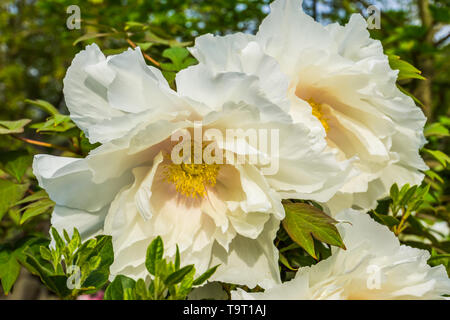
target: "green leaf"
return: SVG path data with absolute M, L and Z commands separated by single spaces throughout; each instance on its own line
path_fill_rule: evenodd
M 142 23 L 133 21 L 127 21 L 124 30 L 126 31 L 132 28 L 139 28 L 141 30 L 147 27 L 146 26 L 146 25 Z
M 60 251 L 58 252 L 62 252 L 65 246 L 65 244 L 63 240 L 56 229 L 53 227 L 51 227 L 51 233 L 56 245 L 56 249 Z
M 204 272 L 204 273 L 194 280 L 193 285 L 193 286 L 197 286 L 202 284 L 210 278 L 215 272 L 219 266 L 220 265 L 217 265 L 213 267 Z
M 390 196 L 393 200 L 395 203 L 398 199 L 399 193 L 399 189 L 397 184 L 396 183 L 392 185 L 390 189 Z
M 172 84 L 174 81 L 176 77 L 176 72 L 171 71 L 167 71 L 163 70 L 162 73 L 165 78 L 169 84 Z
M 175 270 L 178 270 L 180 267 L 180 254 L 178 245 L 176 245 L 176 249 L 175 264 L 174 263 Z
M 442 124 L 440 123 L 433 123 L 428 125 L 427 125 L 424 130 L 424 135 L 427 136 L 435 136 L 446 137 L 450 136 L 449 130 Z
M 146 267 L 150 274 L 155 275 L 156 275 L 156 266 L 157 262 L 161 260 L 163 256 L 164 250 L 163 242 L 160 236 L 159 236 L 153 240 L 149 246 L 147 250 L 146 258 L 145 263 Z
M 162 56 L 171 60 L 173 63 L 162 63 L 161 66 L 163 70 L 177 72 L 190 66 L 198 62 L 194 58 L 190 57 L 190 53 L 186 48 L 178 47 L 172 47 L 164 50 Z
M 154 43 L 148 42 L 138 42 L 135 44 L 140 47 L 142 51 L 146 51 L 147 50 L 152 46 L 154 45 Z
M 187 274 L 189 274 L 194 267 L 194 265 L 188 265 L 176 271 L 171 274 L 165 279 L 164 278 L 164 283 L 168 286 L 174 285 L 181 282 Z
M 16 259 L 12 251 L 7 249 L 0 249 L 0 278 L 2 285 L 4 293 L 7 295 L 16 281 L 20 273 L 20 265 Z
M 75 227 L 74 230 L 72 238 L 69 240 L 66 239 L 67 243 L 68 241 L 67 247 L 69 251 L 70 254 L 72 254 L 78 249 L 81 244 L 81 238 L 79 233 L 77 229 Z
M 442 164 L 442 166 L 446 168 L 448 163 L 450 163 L 450 157 L 443 152 L 439 150 L 432 150 L 424 148 L 422 150 L 427 153 L 434 157 L 434 158 Z
M 0 135 L 3 134 L 11 134 L 22 133 L 24 132 L 24 128 L 27 124 L 31 122 L 31 120 L 29 119 L 20 119 L 22 120 L 12 121 L 0 121 Z
M 15 205 L 19 205 L 22 204 L 39 200 L 43 199 L 48 198 L 48 195 L 45 190 L 40 190 L 30 195 L 15 203 Z
M 59 114 L 59 112 L 57 108 L 55 107 L 50 103 L 46 101 L 42 100 L 39 99 L 35 100 L 26 99 L 25 102 L 32 104 L 38 107 L 44 111 L 51 115 L 55 115 Z
M 40 254 L 42 258 L 48 261 L 52 261 L 52 255 L 50 251 L 47 247 L 41 246 L 40 249 Z
M 279 257 L 279 259 L 282 264 L 286 267 L 292 271 L 297 271 L 297 269 L 293 268 L 290 264 L 286 257 L 282 254 L 280 252 Z
M 104 268 L 109 270 L 109 266 L 113 263 L 114 259 L 113 249 L 112 244 L 112 236 L 101 235 L 94 238 L 96 239 L 91 239 L 83 243 L 76 253 L 76 257 L 75 259 L 80 266 L 84 264 L 93 257 L 97 256 L 101 256 L 101 262 L 98 268 Z
M 397 80 L 411 79 L 413 78 L 423 80 L 425 80 L 425 78 L 419 74 L 422 72 L 409 63 L 400 59 L 400 57 L 392 54 L 388 54 L 389 63 L 392 69 L 397 70 L 399 70 L 399 72 Z
M 26 208 L 20 220 L 20 224 L 23 224 L 32 218 L 45 213 L 47 212 L 54 207 L 55 203 L 51 200 L 49 198 L 45 198 L 32 203 L 25 207 Z
M 65 298 L 71 294 L 71 290 L 67 286 L 67 282 L 68 276 L 61 274 L 56 274 L 51 270 L 44 266 L 31 254 L 27 253 L 27 257 L 26 262 L 34 268 L 44 284 L 52 291 L 56 293 L 60 298 Z
M 136 296 L 143 300 L 148 300 L 149 298 L 149 294 L 148 289 L 143 279 L 138 279 L 136 283 Z
M 30 126 L 30 128 L 36 129 L 36 132 L 40 132 L 47 133 L 57 132 L 62 133 L 70 130 L 76 127 L 76 126 L 72 121 L 70 117 L 66 115 L 57 114 L 50 117 L 45 122 L 41 123 L 37 123 Z
M 8 152 L 2 152 L 0 155 L 0 161 L 1 169 L 9 174 L 15 178 L 19 182 L 21 182 L 22 178 L 26 171 L 31 165 L 32 161 L 32 156 L 25 151 L 10 151 Z
M 184 278 L 181 282 L 178 291 L 177 299 L 185 299 L 187 295 L 191 292 L 194 280 L 195 272 L 195 268 L 193 268 Z
M 425 174 L 433 180 L 437 180 L 441 183 L 444 183 L 444 181 L 442 177 L 438 174 L 435 172 L 431 170 L 426 170 L 428 171 L 424 171 Z
M 399 224 L 400 222 L 399 220 L 392 216 L 381 214 L 376 213 L 378 212 L 372 211 L 372 213 L 375 217 L 375 221 L 376 220 L 382 224 L 387 226 L 390 228 L 394 226 Z
M 11 207 L 15 205 L 16 202 L 20 200 L 28 189 L 28 184 L 16 184 L 8 180 L 0 179 L 0 221 L 3 216 Z
M 132 300 L 136 299 L 135 291 L 136 283 L 133 279 L 123 275 L 119 275 L 115 277 L 115 278 L 107 288 L 104 296 L 104 300 Z
M 286 216 L 282 223 L 292 240 L 303 248 L 313 257 L 317 259 L 314 247 L 314 242 L 313 237 L 320 241 L 345 249 L 344 244 L 335 225 L 338 222 L 315 207 L 304 203 L 283 203 L 286 212 Z

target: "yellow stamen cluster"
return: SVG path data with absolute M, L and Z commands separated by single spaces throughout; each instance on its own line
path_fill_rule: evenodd
M 215 187 L 217 177 L 220 167 L 218 164 L 204 164 L 206 163 L 197 164 L 193 163 L 189 164 L 185 163 L 177 164 L 171 163 L 166 166 L 165 175 L 167 181 L 173 184 L 178 192 L 187 197 L 197 198 L 198 197 L 206 197 L 206 187 Z
M 307 101 L 310 105 L 312 108 L 312 114 L 320 121 L 324 128 L 327 133 L 329 129 L 330 128 L 324 115 L 322 109 L 322 105 L 318 103 L 317 103 L 312 99 L 307 100 Z

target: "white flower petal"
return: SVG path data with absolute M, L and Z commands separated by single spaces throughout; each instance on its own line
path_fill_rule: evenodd
M 77 209 L 70 208 L 58 205 L 55 205 L 51 219 L 51 224 L 61 235 L 64 228 L 68 233 L 70 237 L 73 233 L 73 229 L 76 228 L 80 232 L 80 236 L 84 239 L 87 239 L 102 233 L 104 220 L 110 206 L 106 206 L 95 212 L 89 212 Z
M 278 269 L 278 252 L 273 243 L 275 237 L 279 227 L 279 220 L 272 218 L 266 224 L 264 230 L 256 240 L 252 240 L 241 236 L 236 236 L 230 245 L 228 253 L 221 247 L 216 244 L 213 248 L 213 253 L 211 265 L 221 264 L 214 275 L 212 276 L 211 280 L 220 281 L 244 285 L 251 287 L 258 285 L 264 288 L 270 287 L 280 283 L 280 277 Z
M 101 209 L 110 203 L 119 189 L 131 181 L 131 175 L 126 172 L 116 178 L 112 178 L 100 183 L 93 182 L 93 174 L 92 170 L 85 159 L 59 157 L 48 155 L 36 155 L 33 164 L 33 171 L 38 180 L 40 186 L 46 190 L 53 201 L 58 205 L 95 212 Z
M 97 45 L 93 44 L 88 46 L 75 57 L 64 79 L 64 96 L 73 121 L 85 132 L 91 143 L 99 142 L 103 143 L 119 137 L 131 130 L 145 119 L 140 113 L 151 110 L 161 109 L 168 112 L 180 109 L 180 102 L 173 91 L 169 88 L 167 83 L 162 76 L 159 70 L 146 66 L 139 48 L 106 58 L 101 52 Z
M 289 110 L 289 102 L 286 94 L 288 89 L 288 79 L 282 72 L 276 60 L 264 53 L 254 36 L 241 33 L 237 33 L 220 37 L 207 34 L 196 38 L 195 47 L 190 48 L 191 53 L 215 75 L 226 72 L 232 72 L 248 74 L 257 76 L 260 87 L 270 101 L 277 104 L 284 110 Z M 203 70 L 200 64 L 191 68 L 190 71 L 199 70 Z M 185 94 L 189 94 L 186 90 Z

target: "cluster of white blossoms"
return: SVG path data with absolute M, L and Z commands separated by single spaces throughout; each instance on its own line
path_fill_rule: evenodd
M 426 263 L 430 256 L 429 252 L 401 245 L 397 237 L 384 226 L 377 223 L 366 214 L 352 209 L 347 209 L 338 214 L 336 218 L 341 221 L 338 227 L 347 249 L 333 248 L 331 257 L 310 267 L 301 268 L 293 279 L 282 284 L 269 289 L 262 293 L 248 293 L 240 289 L 232 292 L 232 299 L 243 299 L 256 300 L 260 299 L 275 300 L 347 300 L 434 299 L 438 299 L 444 294 L 450 292 L 450 281 L 443 265 L 432 268 Z
M 432 268 L 426 265 L 426 252 L 400 245 L 393 235 L 364 214 L 351 212 L 338 215 L 338 219 L 352 220 L 352 227 L 340 225 L 347 251 L 335 250 L 330 258 L 313 267 L 300 270 L 295 280 L 281 285 L 277 250 L 273 242 L 285 214 L 281 199 L 312 200 L 321 203 L 330 215 L 347 208 L 369 209 L 386 194 L 392 184 L 420 184 L 426 167 L 418 152 L 424 143 L 423 128 L 426 119 L 413 100 L 399 91 L 395 85 L 397 72 L 391 69 L 379 41 L 370 39 L 364 19 L 356 14 L 345 27 L 334 24 L 325 27 L 304 14 L 299 0 L 277 0 L 271 6 L 271 13 L 263 22 L 257 35 L 235 34 L 223 37 L 200 36 L 190 50 L 200 63 L 177 73 L 176 91 L 172 90 L 159 70 L 147 65 L 139 48 L 106 58 L 94 43 L 76 55 L 64 79 L 64 95 L 72 120 L 81 128 L 92 143 L 101 142 L 85 159 L 38 155 L 34 159 L 33 170 L 40 184 L 56 204 L 51 222 L 58 231 L 78 229 L 84 239 L 100 234 L 112 235 L 115 258 L 110 275 L 123 274 L 136 279 L 148 275 L 144 263 L 147 246 L 157 236 L 163 237 L 166 258 L 173 258 L 178 244 L 183 263 L 194 264 L 199 274 L 220 263 L 211 280 L 265 288 L 267 297 L 284 299 L 291 298 L 437 298 L 449 291 L 450 283 L 443 268 Z M 279 137 L 278 149 L 275 155 L 256 144 L 242 139 L 232 145 L 217 142 L 214 135 L 208 136 L 202 148 L 214 145 L 230 156 L 261 154 L 278 162 L 278 172 L 268 174 L 260 164 L 251 162 L 201 163 L 174 163 L 170 155 L 178 143 L 171 138 L 185 132 L 193 132 L 199 122 L 204 131 L 211 129 L 224 135 L 227 130 L 277 130 Z M 368 292 L 364 282 L 364 267 L 374 264 L 382 269 L 381 289 Z M 255 298 L 240 292 L 233 297 Z

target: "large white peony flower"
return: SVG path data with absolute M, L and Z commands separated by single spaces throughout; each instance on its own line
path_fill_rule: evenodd
M 124 274 L 134 278 L 144 277 L 147 273 L 144 264 L 146 248 L 157 235 L 162 236 L 168 258 L 173 257 L 178 243 L 183 263 L 194 263 L 199 274 L 215 264 L 222 264 L 213 277 L 217 280 L 253 286 L 258 284 L 266 287 L 279 282 L 278 253 L 273 243 L 280 221 L 285 215 L 280 199 L 285 196 L 324 201 L 332 197 L 345 181 L 351 170 L 349 164 L 336 162 L 336 153 L 326 151 L 326 141 L 306 125 L 293 123 L 287 112 L 290 103 L 286 98 L 287 80 L 274 61 L 268 58 L 255 48 L 248 48 L 255 70 L 267 70 L 263 78 L 239 72 L 213 73 L 205 69 L 201 77 L 194 68 L 185 70 L 176 78 L 178 93 L 171 89 L 159 70 L 146 65 L 139 48 L 106 58 L 96 45 L 90 45 L 76 56 L 64 80 L 64 94 L 71 117 L 93 142 L 103 143 L 84 159 L 37 155 L 32 166 L 39 183 L 56 203 L 51 222 L 58 230 L 78 228 L 84 239 L 99 233 L 112 235 L 115 259 L 111 269 L 112 275 Z M 214 129 L 200 146 L 201 152 L 213 145 L 226 152 L 226 158 L 242 155 L 261 155 L 271 163 L 277 162 L 279 170 L 267 173 L 267 166 L 249 161 L 222 164 L 201 162 L 196 164 L 175 163 L 170 155 L 178 145 L 178 140 L 172 141 L 173 135 L 197 132 L 199 122 L 206 137 L 207 129 Z M 248 138 L 238 139 L 234 145 L 215 137 L 232 129 L 267 131 L 276 130 L 279 137 L 279 146 L 274 154 Z M 268 86 L 272 86 L 272 91 L 262 90 Z
M 271 12 L 263 21 L 256 36 L 237 34 L 219 37 L 208 34 L 197 38 L 192 53 L 204 66 L 197 66 L 199 72 L 205 67 L 216 72 L 232 71 L 241 72 L 264 79 L 262 88 L 269 98 L 277 98 L 275 89 L 280 85 L 271 81 L 270 70 L 255 67 L 252 53 L 258 51 L 266 55 L 266 67 L 278 62 L 289 79 L 288 95 L 291 103 L 290 112 L 295 122 L 308 123 L 318 135 L 326 137 L 329 148 L 335 149 L 342 159 L 356 158 L 352 165 L 360 172 L 341 188 L 340 192 L 327 204 L 333 215 L 342 209 L 354 206 L 366 209 L 376 206 L 376 200 L 386 195 L 392 184 L 420 184 L 424 175 L 419 171 L 427 169 L 417 150 L 425 143 L 423 128 L 426 120 L 422 112 L 407 95 L 403 94 L 396 86 L 397 71 L 391 69 L 380 42 L 370 38 L 365 19 L 359 14 L 352 15 L 348 24 L 344 26 L 333 24 L 324 27 L 302 11 L 302 0 L 276 0 L 271 5 Z
M 365 213 L 347 209 L 337 215 L 337 219 L 342 221 L 338 226 L 347 250 L 333 247 L 331 257 L 312 266 L 299 269 L 294 279 L 269 289 L 262 293 L 247 293 L 242 290 L 232 292 L 232 299 L 281 299 L 285 300 L 310 299 L 330 299 L 334 300 L 349 299 L 443 299 L 442 295 L 450 293 L 450 280 L 443 265 L 431 267 L 426 263 L 430 255 L 427 251 L 401 245 L 395 235 L 384 226 L 379 224 L 373 220 Z

